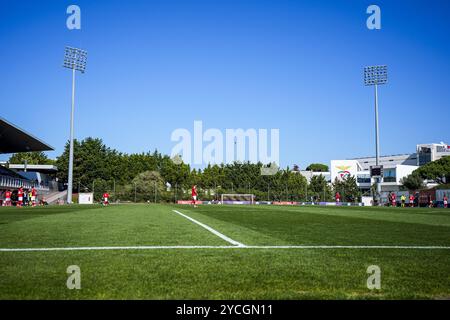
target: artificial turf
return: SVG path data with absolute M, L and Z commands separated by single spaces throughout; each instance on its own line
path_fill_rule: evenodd
M 450 249 L 260 249 L 244 248 L 236 249 L 191 249 L 60 251 L 0 252 L 0 299 L 7 299 L 407 299 L 411 298 L 450 299 Z M 64 206 L 29 208 L 0 208 L 0 248 L 36 248 L 122 246 L 229 246 L 230 244 L 200 226 L 173 212 L 175 209 L 246 245 L 335 245 L 450 246 L 450 210 L 409 208 L 230 206 L 202 206 L 198 208 L 164 205 L 120 205 L 103 208 L 96 206 Z M 66 268 L 71 265 L 78 265 L 81 270 L 81 290 L 68 290 Z M 366 271 L 369 265 L 378 265 L 381 270 L 381 290 L 369 290 L 366 285 L 368 275 Z

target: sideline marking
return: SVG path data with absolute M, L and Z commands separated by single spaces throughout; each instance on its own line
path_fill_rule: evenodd
M 411 250 L 450 250 L 450 246 L 385 246 L 381 245 L 367 246 L 352 246 L 338 245 L 334 246 L 330 245 L 312 245 L 272 246 L 237 246 L 232 246 L 114 246 L 92 247 L 72 247 L 38 248 L 0 248 L 0 252 L 26 252 L 49 251 L 80 251 L 103 250 L 163 250 L 186 249 L 285 249 L 360 249 L 392 249 L 396 250 L 400 249 Z
M 230 243 L 236 246 L 241 247 L 246 247 L 245 245 L 230 238 L 226 236 L 214 229 L 205 224 L 202 223 L 182 213 L 176 210 L 171 210 L 174 212 L 195 223 L 201 226 L 217 236 Z

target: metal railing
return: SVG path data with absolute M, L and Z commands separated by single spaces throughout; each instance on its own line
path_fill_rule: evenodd
M 15 178 L 8 176 L 0 175 L 0 187 L 4 188 L 8 188 L 17 189 L 17 188 L 22 187 L 26 189 L 30 189 L 34 186 L 37 190 L 45 191 L 49 191 L 50 190 L 49 186 L 44 184 L 40 184 L 34 181 L 27 180 L 25 179 Z

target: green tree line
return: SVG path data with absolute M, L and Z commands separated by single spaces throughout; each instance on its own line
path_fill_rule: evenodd
M 183 199 L 190 199 L 192 185 L 197 184 L 200 200 L 218 200 L 221 193 L 237 193 L 254 194 L 257 201 L 310 201 L 311 199 L 323 201 L 333 201 L 335 192 L 339 191 L 344 201 L 357 201 L 359 196 L 358 189 L 354 180 L 336 182 L 330 186 L 323 175 L 313 176 L 310 182 L 296 170 L 280 169 L 273 175 L 261 175 L 262 163 L 236 162 L 218 165 L 209 165 L 202 169 L 191 168 L 188 164 L 180 163 L 175 161 L 157 151 L 135 154 L 126 154 L 106 146 L 101 139 L 89 137 L 83 140 L 74 140 L 74 154 L 73 187 L 75 192 L 93 191 L 97 200 L 106 192 L 110 193 L 112 200 L 131 201 L 162 201 L 171 202 Z M 58 168 L 57 177 L 60 182 L 66 182 L 68 178 L 69 143 L 67 143 L 62 154 L 53 162 Z M 324 166 L 314 164 L 310 169 L 316 168 L 324 171 Z M 42 153 L 37 163 L 48 163 L 47 159 L 42 159 Z M 22 160 L 16 156 L 11 161 Z

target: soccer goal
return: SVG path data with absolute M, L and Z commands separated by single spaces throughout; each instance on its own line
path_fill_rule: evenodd
M 224 204 L 254 204 L 254 200 L 255 196 L 252 194 L 222 194 L 221 197 L 221 203 Z

